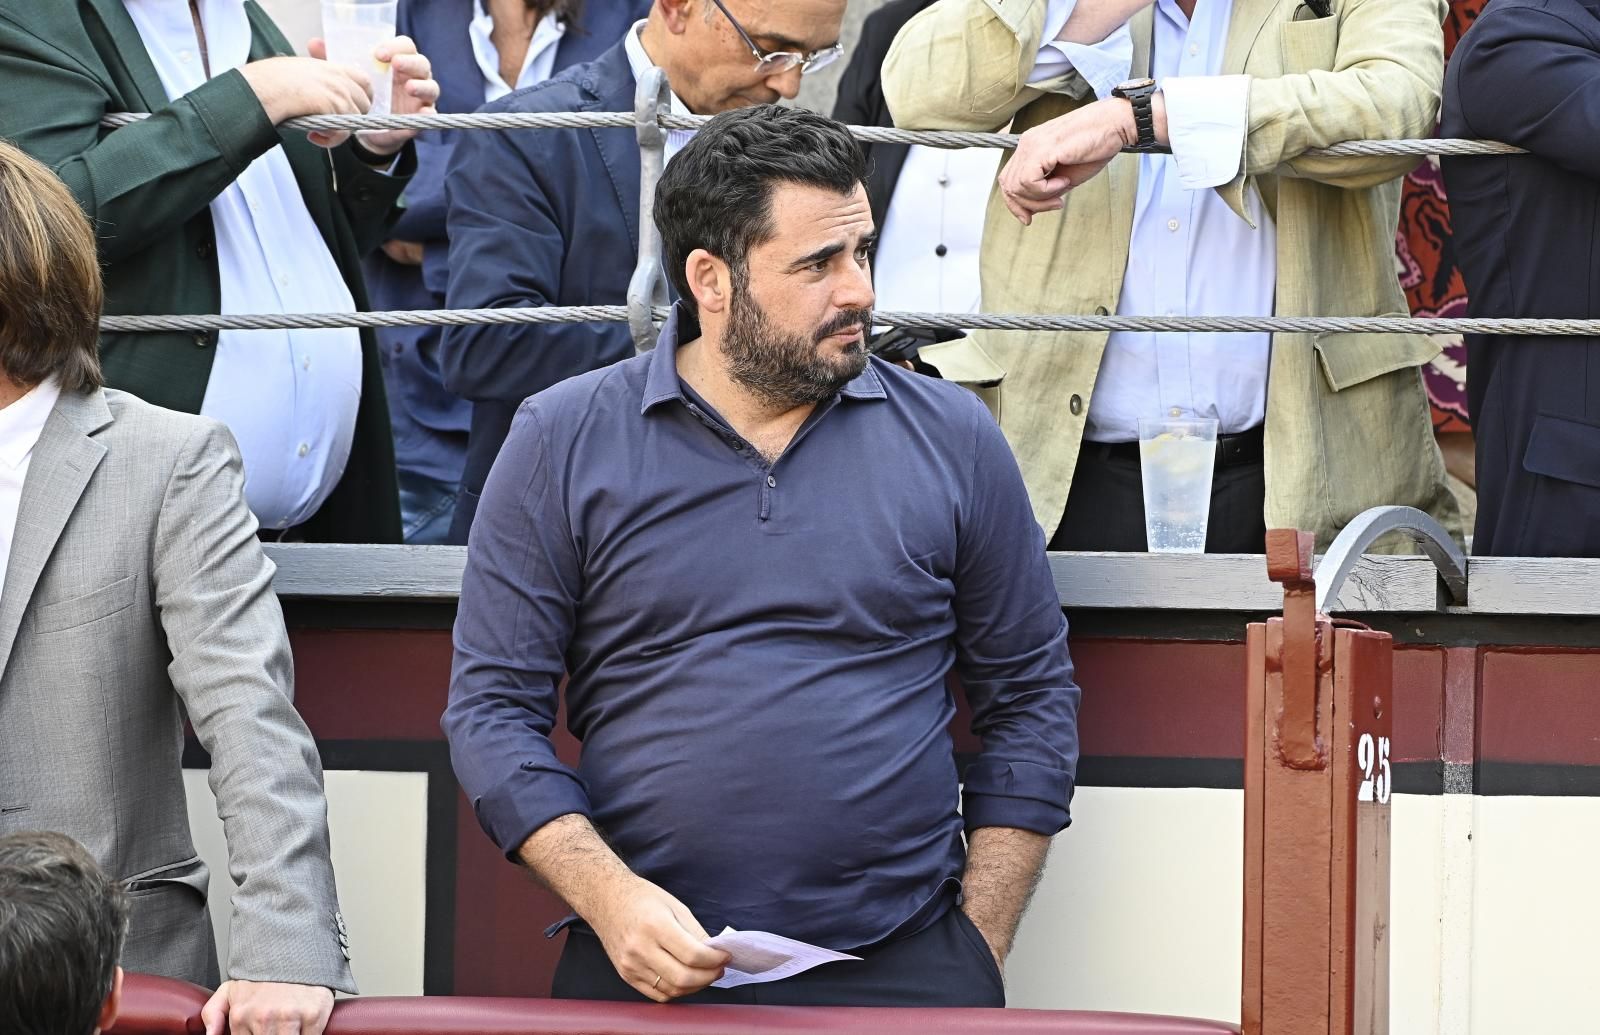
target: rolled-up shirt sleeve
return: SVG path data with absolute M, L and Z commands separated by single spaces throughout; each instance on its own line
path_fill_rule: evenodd
M 1132 40 L 1128 25 L 1122 25 L 1103 41 L 1092 45 L 1063 42 L 1055 39 L 1075 9 L 1078 0 L 1050 0 L 1040 46 L 1033 70 L 1028 79 L 1029 86 L 1043 87 L 1075 72 L 1099 99 L 1108 97 L 1112 89 L 1130 77 L 1132 61 Z
M 1191 190 L 1211 189 L 1228 183 L 1237 177 L 1243 165 L 1251 77 L 1246 75 L 1170 77 L 1160 83 L 1165 104 L 1171 150 L 1182 187 Z
M 1046 556 L 1043 533 L 1035 519 L 1017 464 L 998 427 L 975 397 L 971 401 L 975 431 L 971 479 L 959 516 L 955 596 L 957 671 L 964 684 L 982 751 L 965 771 L 962 813 L 967 831 L 988 826 L 1015 827 L 1051 836 L 1068 825 L 1079 751 L 1077 721 L 1080 696 L 1067 646 L 1067 628 Z
M 454 634 L 454 656 L 448 704 L 441 723 L 449 743 L 454 770 L 485 832 L 511 859 L 531 834 L 559 815 L 592 813 L 582 778 L 557 758 L 549 738 L 556 719 L 565 652 L 573 631 L 582 573 L 546 437 L 533 402 L 522 405 L 485 486 L 472 530 Z

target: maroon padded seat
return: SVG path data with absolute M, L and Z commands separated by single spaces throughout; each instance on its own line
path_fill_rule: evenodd
M 1145 1015 L 1069 1011 L 962 1009 L 916 1009 L 657 1005 L 505 998 L 435 997 L 377 997 L 346 1000 L 337 1004 L 325 1035 L 752 1035 L 756 1033 L 839 1033 L 843 1035 L 922 1035 L 939 1032 L 1009 1035 L 1238 1035 L 1238 1027 L 1220 1022 Z M 129 975 L 125 983 L 122 1015 L 109 1035 L 202 1035 L 199 1013 L 209 994 L 195 985 L 142 975 Z

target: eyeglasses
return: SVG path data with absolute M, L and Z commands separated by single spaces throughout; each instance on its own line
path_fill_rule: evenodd
M 757 61 L 754 71 L 764 77 L 783 74 L 798 66 L 803 75 L 818 70 L 830 64 L 842 55 L 844 49 L 842 43 L 807 54 L 789 51 L 769 52 L 760 48 L 724 5 L 723 0 L 713 0 L 718 9 L 724 14 L 747 45 Z

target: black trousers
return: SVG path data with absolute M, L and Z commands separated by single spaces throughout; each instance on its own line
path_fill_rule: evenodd
M 852 953 L 863 960 L 831 962 L 785 980 L 728 989 L 708 988 L 676 1001 L 703 1004 L 931 1007 L 1004 1007 L 1005 995 L 1001 975 L 981 934 L 960 909 L 953 906 L 929 927 L 913 935 Z M 554 975 L 552 998 L 637 1002 L 650 1001 L 618 976 L 596 934 L 580 924 L 568 928 L 567 940 Z
M 1082 445 L 1063 519 L 1047 548 L 1054 551 L 1147 552 L 1141 468 L 1136 451 L 1120 444 L 1111 446 L 1085 441 Z M 1264 472 L 1258 430 L 1219 441 L 1219 464 L 1214 473 L 1206 542 L 1206 553 L 1265 553 Z

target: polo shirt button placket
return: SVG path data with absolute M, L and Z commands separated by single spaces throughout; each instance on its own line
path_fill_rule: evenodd
M 770 519 L 772 490 L 777 485 L 774 475 L 768 474 L 759 493 L 759 500 L 758 519 L 764 522 Z

